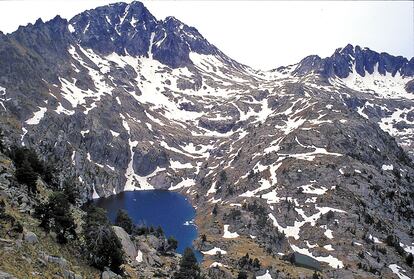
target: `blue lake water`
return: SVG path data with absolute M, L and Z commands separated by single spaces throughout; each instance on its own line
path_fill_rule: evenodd
M 191 223 L 195 216 L 195 210 L 183 195 L 174 192 L 158 190 L 150 190 L 146 191 L 141 191 L 123 192 L 107 198 L 102 198 L 95 201 L 96 205 L 106 209 L 110 220 L 114 222 L 118 209 L 125 209 L 136 225 L 143 224 L 147 226 L 162 227 L 166 236 L 172 236 L 178 240 L 178 245 L 177 252 L 182 253 L 186 247 L 192 247 L 192 242 L 197 236 L 197 227 Z M 196 256 L 199 261 L 202 259 L 202 253 L 195 251 Z

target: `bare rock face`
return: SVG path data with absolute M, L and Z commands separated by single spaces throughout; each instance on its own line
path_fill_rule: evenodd
M 101 279 L 119 279 L 123 277 L 109 270 L 105 270 L 107 271 L 102 272 L 101 277 Z
M 121 242 L 123 250 L 128 257 L 133 261 L 135 260 L 138 254 L 134 243 L 131 240 L 129 235 L 125 231 L 123 228 L 116 226 L 114 226 L 112 227 L 115 233 Z
M 38 238 L 36 234 L 32 232 L 29 231 L 24 233 L 24 240 L 27 242 L 31 244 L 34 244 L 38 242 Z
M 3 279 L 15 279 L 17 278 L 5 272 L 1 271 L 0 272 L 0 278 Z
M 165 168 L 168 164 L 168 157 L 167 152 L 153 149 L 150 149 L 148 152 L 144 153 L 137 150 L 134 154 L 133 161 L 134 159 L 134 172 L 141 176 L 146 176 L 154 172 L 158 168 L 156 167 Z

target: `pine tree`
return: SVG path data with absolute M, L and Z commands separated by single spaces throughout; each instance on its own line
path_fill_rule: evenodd
M 167 241 L 168 243 L 168 250 L 173 250 L 173 251 L 177 249 L 178 245 L 178 241 L 172 236 L 170 236 Z
M 261 265 L 261 264 L 258 258 L 255 258 L 253 261 L 253 267 L 257 269 L 260 269 Z
M 164 234 L 163 230 L 161 226 L 158 226 L 156 230 L 156 236 L 159 237 L 163 236 Z
M 63 192 L 66 196 L 68 200 L 71 204 L 76 204 L 76 200 L 77 200 L 79 196 L 79 192 L 73 180 L 74 179 L 66 179 L 63 183 Z
M 413 263 L 414 259 L 412 252 L 411 254 L 410 252 L 406 258 L 406 262 L 408 266 L 409 265 L 411 267 L 413 267 Z
M 218 208 L 216 203 L 213 208 L 212 213 L 215 217 L 216 216 L 218 212 Z
M 128 234 L 132 234 L 133 228 L 134 230 L 134 225 L 132 219 L 131 219 L 126 211 L 122 209 L 120 209 L 119 211 L 118 209 L 117 215 L 115 221 L 115 225 L 123 228 Z
M 109 225 L 110 223 L 107 217 L 106 210 L 102 208 L 94 206 L 95 205 L 89 205 L 89 207 L 85 209 L 87 213 L 84 218 L 85 223 L 84 224 L 85 227 L 89 227 L 103 225 Z
M 122 245 L 115 233 L 111 227 L 107 225 L 90 226 L 85 230 L 84 235 L 90 263 L 94 266 L 103 271 L 105 267 L 110 267 L 112 271 L 119 272 L 120 270 L 120 266 L 123 262 L 123 254 Z
M 180 270 L 175 273 L 173 278 L 176 279 L 202 279 L 201 275 L 200 268 L 198 265 L 197 260 L 192 249 L 187 247 L 184 251 L 180 264 Z
M 240 271 L 237 277 L 237 279 L 247 279 L 248 277 L 246 272 L 244 271 Z
M 31 166 L 27 160 L 25 160 L 17 167 L 15 175 L 16 178 L 19 183 L 27 185 L 29 193 L 35 193 L 37 189 L 37 185 L 38 173 L 34 172 Z
M 122 245 L 112 228 L 106 214 L 105 210 L 91 205 L 87 210 L 87 214 L 84 218 L 83 232 L 84 236 L 86 249 L 88 253 L 88 259 L 92 265 L 103 271 L 105 267 L 109 267 L 116 272 L 120 272 L 120 267 L 123 262 L 123 255 Z
M 47 164 L 43 161 L 39 159 L 35 151 L 31 149 L 24 147 L 13 146 L 8 153 L 9 157 L 13 160 L 16 169 L 23 167 L 23 164 L 28 164 L 33 172 L 40 176 L 47 184 L 56 190 L 58 189 L 57 184 L 56 174 L 56 170 L 53 166 L 53 162 L 50 162 Z
M 43 162 L 40 161 L 36 153 L 33 149 L 27 149 L 26 147 L 25 151 L 25 155 L 26 159 L 29 163 L 33 170 L 34 171 L 39 174 L 42 175 L 43 175 L 44 171 L 44 166 Z
M 2 129 L 0 129 L 0 152 L 4 152 L 3 153 L 6 151 L 6 147 L 4 143 L 4 134 Z
M 66 196 L 61 192 L 55 192 L 49 197 L 49 201 L 36 207 L 35 216 L 41 220 L 40 226 L 47 232 L 51 230 L 56 233 L 58 243 L 67 243 L 68 237 L 76 238 L 76 225 L 70 211 L 70 205 L 68 201 Z

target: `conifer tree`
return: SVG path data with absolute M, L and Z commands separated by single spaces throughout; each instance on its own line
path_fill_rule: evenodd
M 192 249 L 187 247 L 184 251 L 180 264 L 180 270 L 175 273 L 173 278 L 176 279 L 202 279 L 201 275 L 200 268 L 198 265 L 197 260 Z
M 119 211 L 118 209 L 117 215 L 115 221 L 115 225 L 123 228 L 128 234 L 132 234 L 133 228 L 134 230 L 134 225 L 132 220 L 126 211 L 122 209 L 120 209 Z

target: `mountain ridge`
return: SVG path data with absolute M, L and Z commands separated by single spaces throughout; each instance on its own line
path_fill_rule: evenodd
M 45 22 L 39 17 L 34 24 L 29 23 L 25 26 L 20 26 L 16 31 L 6 34 L 6 36 L 15 33 L 20 29 L 55 21 L 60 19 L 69 24 L 70 28 L 74 28 L 71 23 L 77 24 L 81 27 L 86 28 L 86 23 L 77 21 L 86 21 L 92 12 L 95 16 L 101 12 L 101 16 L 109 16 L 104 12 L 108 12 L 110 7 L 117 8 L 118 13 L 122 10 L 127 18 L 125 23 L 129 24 L 131 20 L 135 21 L 136 11 L 139 11 L 138 16 L 145 16 L 144 23 L 148 20 L 153 23 L 162 23 L 175 22 L 179 25 L 183 25 L 187 29 L 193 30 L 198 38 L 205 41 L 206 46 L 210 45 L 196 28 L 186 25 L 178 19 L 172 16 L 168 16 L 163 20 L 157 20 L 141 2 L 134 1 L 130 3 L 120 2 L 87 10 L 76 15 L 69 19 L 64 19 L 58 15 L 54 18 Z M 410 59 L 399 55 L 395 56 L 385 52 L 376 52 L 367 47 L 361 47 L 357 45 L 348 44 L 344 47 L 335 49 L 331 56 L 323 58 L 318 55 L 309 55 L 297 63 L 292 65 L 279 66 L 278 68 L 283 68 L 295 65 L 298 65 L 295 74 L 303 75 L 304 67 L 309 65 L 300 65 L 305 64 L 306 60 L 315 59 L 314 63 L 330 64 L 332 59 L 338 62 L 335 58 L 343 59 L 344 54 L 354 56 L 356 52 L 365 56 L 367 52 L 374 57 L 374 61 L 369 62 L 374 64 L 380 62 L 379 73 L 384 74 L 389 71 L 383 68 L 389 64 L 383 64 L 386 56 L 390 60 L 399 60 L 398 63 L 404 65 L 400 65 L 395 69 L 390 73 L 394 76 L 398 70 L 402 70 L 403 75 L 411 76 L 414 75 L 414 56 Z M 366 70 L 369 74 L 373 70 L 372 65 L 361 65 L 360 60 L 356 60 L 358 65 L 356 68 L 357 73 L 364 77 Z M 319 69 L 323 75 L 332 76 L 332 65 L 325 65 L 326 69 Z M 211 45 L 212 50 L 208 51 L 204 48 L 200 48 L 203 54 L 218 54 L 215 52 L 220 52 L 215 46 Z M 148 47 L 146 52 L 141 50 L 137 53 L 131 53 L 129 54 L 148 55 Z M 117 49 L 116 51 L 125 55 L 125 50 Z M 123 19 L 122 22 L 116 22 L 116 24 L 123 23 L 125 18 L 115 18 L 118 20 Z M 167 62 L 167 65 L 177 67 L 178 65 Z M 74 30 L 72 33 L 83 33 L 78 30 Z M 339 77 L 345 77 L 342 72 Z M 132 13 L 127 9 L 132 8 Z M 108 23 L 108 18 L 104 20 Z M 109 25 L 113 24 L 110 20 Z M 86 43 L 85 46 L 91 46 Z M 105 53 L 109 53 L 106 49 Z M 221 53 L 221 55 L 228 57 Z M 189 60 L 185 59 L 187 63 Z M 275 71 L 275 69 L 268 71 Z M 115 19 L 114 15 L 111 16 Z M 376 57 L 380 57 L 380 60 Z M 179 66 L 185 66 L 184 64 Z
M 378 64 L 378 72 L 382 75 L 389 73 L 394 77 L 398 72 L 401 76 L 405 76 L 409 77 L 414 75 L 414 57 L 410 60 L 401 56 L 393 56 L 385 52 L 378 53 L 367 48 L 362 48 L 358 45 L 354 47 L 349 44 L 345 47 L 336 49 L 332 56 L 324 58 L 314 55 L 309 56 L 303 59 L 295 70 L 293 74 L 305 75 L 311 71 L 315 71 L 323 76 L 328 78 L 333 77 L 346 78 L 354 71 L 363 77 L 367 74 L 373 74 L 375 65 Z

